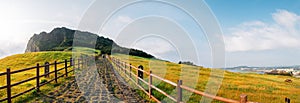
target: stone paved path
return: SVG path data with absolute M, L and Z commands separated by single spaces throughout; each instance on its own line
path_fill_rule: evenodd
M 122 77 L 120 77 L 116 71 L 114 71 L 112 64 L 106 59 L 105 59 L 102 61 L 106 63 L 106 66 L 102 66 L 107 68 L 105 69 L 99 69 L 101 70 L 105 70 L 100 73 L 100 74 L 104 74 L 107 76 L 103 76 L 103 75 L 101 76 L 107 79 L 104 81 L 115 81 L 113 82 L 109 82 L 112 83 L 107 85 L 110 86 L 114 88 L 113 92 L 114 92 L 117 97 L 122 98 L 123 98 L 124 102 L 133 103 L 144 103 L 149 101 L 145 100 L 138 95 L 135 90 L 128 85 Z M 106 73 L 103 73 L 104 72 Z
M 40 97 L 38 97 L 34 102 L 53 103 L 108 103 L 124 103 L 122 102 L 131 103 L 142 103 L 147 102 L 147 101 L 143 99 L 138 95 L 134 89 L 132 89 L 123 82 L 116 76 L 116 72 L 113 71 L 113 66 L 105 59 L 100 59 L 99 61 L 98 59 L 96 65 L 92 66 L 88 66 L 90 67 L 88 69 L 76 70 L 76 74 L 71 81 L 68 82 L 61 86 L 56 90 L 52 91 L 47 94 L 41 94 L 40 92 Z

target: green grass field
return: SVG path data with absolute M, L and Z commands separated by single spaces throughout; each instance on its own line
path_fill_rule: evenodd
M 18 54 L 6 57 L 2 59 L 0 59 L 0 72 L 6 72 L 6 69 L 9 68 L 13 71 L 22 69 L 35 66 L 36 66 L 38 62 L 40 65 L 44 65 L 45 62 L 49 62 L 51 64 L 55 62 L 55 61 L 60 62 L 64 61 L 65 59 L 70 60 L 70 58 L 75 57 L 75 58 L 81 55 L 96 56 L 101 54 L 101 52 L 102 51 L 93 49 L 80 47 L 74 47 L 73 50 L 57 51 L 39 52 L 35 52 L 20 54 Z M 23 80 L 25 80 L 31 77 L 35 77 L 36 75 L 36 69 L 32 69 L 34 70 L 30 70 L 23 72 L 18 73 L 11 75 L 11 82 L 14 83 L 19 82 Z M 18 85 L 12 88 L 12 95 L 14 95 L 29 89 L 30 88 L 35 87 L 36 83 L 36 80 L 34 80 Z M 30 93 L 25 94 L 27 95 L 23 95 L 15 99 L 13 99 L 13 102 L 23 102 L 30 101 L 36 96 L 35 94 L 35 90 Z M 55 82 L 46 85 L 41 88 L 42 92 L 46 93 L 59 85 L 68 79 L 69 78 L 60 78 L 58 84 L 54 83 Z M 6 75 L 2 75 L 4 76 L 0 76 L 0 86 L 5 86 L 6 84 Z M 2 89 L 1 91 L 0 89 L 0 98 L 2 99 L 7 97 L 6 89 Z M 50 78 L 43 78 L 45 77 L 40 78 L 40 82 L 45 82 L 53 78 L 54 78 L 54 74 L 50 74 Z M 40 69 L 40 74 L 44 74 L 44 69 L 42 66 Z M 62 64 L 57 65 L 59 69 L 64 67 L 64 63 Z M 59 72 L 58 71 L 58 75 L 61 75 L 65 73 L 63 70 Z M 50 71 L 54 71 L 54 66 L 50 66 Z
M 290 97 L 291 101 L 296 103 L 300 102 L 299 96 L 300 88 L 300 80 L 289 76 L 271 75 L 258 74 L 250 73 L 245 74 L 241 73 L 236 73 L 225 71 L 223 80 L 220 88 L 216 96 L 221 96 L 227 98 L 238 100 L 241 94 L 248 94 L 248 100 L 257 102 L 266 103 L 280 103 L 284 102 L 284 97 Z M 176 83 L 178 79 L 183 80 L 183 85 L 189 86 L 194 88 L 200 91 L 204 91 L 207 83 L 210 76 L 211 70 L 210 68 L 199 67 L 179 64 L 159 60 L 151 59 L 147 59 L 139 57 L 119 54 L 116 54 L 112 57 L 116 57 L 122 60 L 135 66 L 144 65 L 144 70 L 149 71 L 150 69 L 154 74 L 172 81 Z M 153 84 L 168 93 L 172 95 L 176 95 L 175 93 L 176 89 L 172 86 L 157 80 L 153 79 Z M 190 97 L 186 96 L 183 99 L 189 102 L 198 102 L 201 100 L 201 96 L 193 94 Z M 161 94 L 154 92 L 155 97 L 157 97 L 161 100 L 170 101 Z M 286 79 L 291 79 L 294 81 L 291 83 L 287 83 L 283 81 Z M 149 78 L 146 76 L 143 77 L 147 80 Z M 183 94 L 188 94 L 185 90 Z M 217 100 L 212 102 L 218 102 Z
M 95 56 L 99 55 L 100 53 L 101 55 L 101 51 L 99 50 L 89 48 L 81 47 L 71 47 L 66 49 L 63 51 L 70 52 L 74 52 L 84 54 Z
M 6 68 L 10 68 L 12 72 L 13 71 L 29 67 L 37 66 L 36 65 L 38 62 L 41 66 L 42 65 L 46 62 L 54 63 L 54 61 L 56 61 L 60 62 L 66 60 L 64 59 L 68 59 L 68 60 L 72 57 L 72 53 L 70 52 L 34 52 L 32 53 L 18 54 L 6 57 L 7 58 L 0 59 L 0 72 L 6 72 Z M 11 82 L 14 83 L 27 79 L 36 75 L 36 69 L 31 70 L 18 73 L 11 75 Z M 36 80 L 33 80 L 19 85 L 12 88 L 12 95 L 22 92 L 29 89 L 30 88 L 34 87 L 36 84 Z M 13 98 L 13 102 L 24 102 L 32 100 L 36 95 L 35 96 L 35 91 L 33 91 L 14 99 Z M 66 80 L 65 78 L 61 78 L 57 81 L 59 82 L 58 84 L 52 83 L 46 85 L 40 88 L 42 92 L 46 92 L 51 90 L 62 83 Z M 2 89 L 1 91 L 0 89 L 0 98 L 6 98 L 7 96 L 6 89 Z M 6 85 L 6 77 L 5 75 L 0 77 L 1 81 L 0 82 L 0 86 L 2 86 Z M 50 78 L 46 78 L 42 77 L 39 82 L 44 82 L 54 78 L 54 74 L 49 76 L 51 77 Z M 40 68 L 40 74 L 43 74 L 44 70 L 43 68 Z M 64 64 L 61 64 L 57 66 L 60 68 L 64 67 Z M 54 66 L 50 66 L 50 71 L 54 70 Z M 65 71 L 62 71 L 58 73 L 58 75 L 62 75 Z

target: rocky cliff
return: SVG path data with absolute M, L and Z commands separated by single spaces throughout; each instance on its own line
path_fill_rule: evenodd
M 144 52 L 140 50 L 132 49 L 125 48 L 118 45 L 112 40 L 111 39 L 102 37 L 92 33 L 79 31 L 77 30 L 73 30 L 64 27 L 60 28 L 56 28 L 51 31 L 50 33 L 42 32 L 39 34 L 34 34 L 30 39 L 28 42 L 25 52 L 29 52 L 50 51 L 62 51 L 69 48 L 75 47 L 83 47 L 94 48 L 99 50 L 103 53 L 107 54 L 116 53 L 128 54 L 136 56 L 144 57 L 148 58 L 152 58 L 155 57 L 151 55 Z M 76 35 L 75 37 L 74 39 L 74 35 Z

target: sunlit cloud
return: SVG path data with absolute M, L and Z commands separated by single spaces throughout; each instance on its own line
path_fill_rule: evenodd
M 232 52 L 243 51 L 255 51 L 268 50 L 286 48 L 299 48 L 300 46 L 300 40 L 299 42 L 300 37 L 300 33 L 299 29 L 300 25 L 300 16 L 292 12 L 290 12 L 286 10 L 278 10 L 274 13 L 272 13 L 272 17 L 274 21 L 273 23 L 268 23 L 261 21 L 255 21 L 245 22 L 233 28 L 230 28 L 230 34 L 225 36 L 226 51 Z
M 167 54 L 169 54 L 171 52 L 175 52 L 176 50 L 176 48 L 173 48 L 171 44 L 166 41 L 162 39 L 156 38 L 148 38 L 144 39 L 136 43 L 135 44 L 133 47 L 134 48 L 142 50 L 152 54 L 159 58 L 163 58 L 160 56 Z

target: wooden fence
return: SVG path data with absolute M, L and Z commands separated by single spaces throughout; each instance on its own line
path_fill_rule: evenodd
M 75 66 L 75 60 L 71 58 L 72 59 L 67 60 L 67 59 L 61 62 L 59 62 L 55 61 L 54 63 L 50 64 L 47 61 L 44 65 L 36 64 L 36 66 L 31 67 L 13 71 L 12 72 L 10 68 L 7 68 L 6 72 L 4 72 L 0 73 L 0 76 L 5 76 L 6 74 L 6 82 L 7 82 L 5 86 L 1 86 L 0 89 L 7 89 L 7 97 L 3 99 L 0 99 L 0 102 L 6 101 L 9 103 L 11 103 L 13 98 L 15 98 L 29 92 L 33 90 L 35 90 L 38 92 L 40 91 L 40 87 L 44 86 L 44 85 L 49 83 L 53 81 L 55 81 L 56 84 L 57 82 L 57 80 L 62 77 L 68 77 L 68 73 L 73 72 L 76 66 L 77 66 L 76 70 L 77 69 L 81 67 L 84 61 L 80 59 L 76 59 L 77 63 Z M 36 74 L 35 77 L 28 78 L 28 79 L 17 82 L 13 84 L 11 84 L 11 75 L 13 74 L 20 73 L 26 71 L 32 70 L 34 69 L 36 70 Z M 12 87 L 28 82 L 34 80 L 36 80 L 36 86 L 28 89 L 27 90 L 12 96 L 11 93 L 12 93 L 11 91 Z M 42 83 L 41 84 L 40 79 L 41 77 L 45 77 L 49 78 L 49 75 L 54 73 L 54 78 L 46 82 Z M 64 74 L 63 74 L 59 76 L 58 73 L 60 71 L 64 70 Z M 64 67 L 62 68 L 58 68 L 59 63 L 60 64 L 64 64 Z M 54 70 L 53 71 L 49 71 L 50 66 L 54 66 Z M 40 71 L 43 67 L 44 69 L 44 74 L 40 74 Z M 73 66 L 75 67 L 71 70 L 67 68 L 71 68 Z
M 154 74 L 152 74 L 152 71 L 148 72 L 145 71 L 140 68 L 135 67 L 130 64 L 127 63 L 122 61 L 119 59 L 112 57 L 108 56 L 108 57 L 115 66 L 123 72 L 127 78 L 128 78 L 138 87 L 145 93 L 150 97 L 148 98 L 155 100 L 155 101 L 160 103 L 160 102 L 157 98 L 152 95 L 152 90 L 150 89 L 154 89 L 164 95 L 170 99 L 175 102 L 180 103 L 182 102 L 182 91 L 183 89 L 190 92 L 206 97 L 216 100 L 228 103 L 254 103 L 256 102 L 251 102 L 247 100 L 247 95 L 244 94 L 240 95 L 240 100 L 235 100 L 217 96 L 211 95 L 204 92 L 199 91 L 194 89 L 187 86 L 182 85 L 183 80 L 178 80 L 178 82 L 176 83 L 158 76 Z M 177 88 L 177 95 L 178 96 L 174 97 L 168 94 L 154 85 L 152 85 L 153 79 L 152 80 L 153 77 L 157 79 L 167 83 Z M 140 84 L 139 81 L 141 81 L 147 85 L 148 87 L 148 91 L 143 88 Z M 145 74 L 149 76 L 148 82 L 141 78 L 143 78 L 142 75 Z M 133 73 L 132 69 L 136 69 L 136 73 Z M 135 77 L 136 80 L 134 80 L 133 81 L 132 76 Z M 144 73 L 143 74 L 139 74 L 142 73 Z

